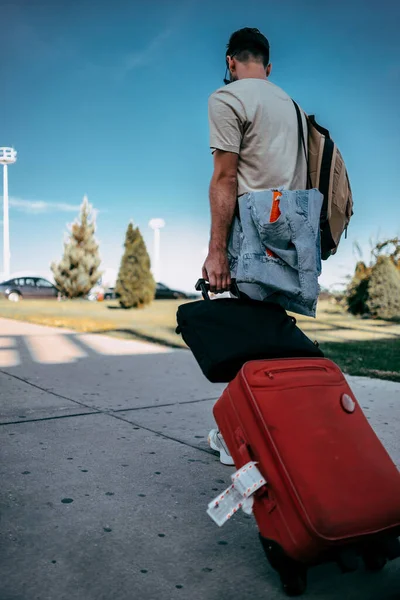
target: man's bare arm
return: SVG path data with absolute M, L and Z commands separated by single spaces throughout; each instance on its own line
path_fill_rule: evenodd
M 237 175 L 238 155 L 235 153 L 216 150 L 214 154 L 214 171 L 210 185 L 211 229 L 209 252 L 203 268 L 203 275 L 210 283 L 210 287 L 213 292 L 221 292 L 229 289 L 231 281 L 227 253 L 227 245 L 237 200 Z

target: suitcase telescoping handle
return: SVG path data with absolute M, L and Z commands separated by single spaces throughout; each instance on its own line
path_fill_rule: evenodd
M 195 286 L 196 291 L 201 291 L 204 300 L 210 300 L 209 294 L 210 290 L 210 284 L 206 280 L 201 278 L 197 282 Z M 240 297 L 240 292 L 235 279 L 231 280 L 230 292 L 239 299 Z

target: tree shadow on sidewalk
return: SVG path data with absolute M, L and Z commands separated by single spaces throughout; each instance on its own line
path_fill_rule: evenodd
M 130 328 L 116 328 L 105 331 L 99 330 L 91 332 L 97 334 L 104 334 L 121 338 L 142 341 L 155 344 L 166 347 L 174 349 L 186 349 L 181 345 L 177 343 L 169 342 L 168 340 L 162 339 L 156 336 L 150 336 L 142 333 L 134 329 Z M 175 333 L 175 328 L 167 328 L 170 333 Z

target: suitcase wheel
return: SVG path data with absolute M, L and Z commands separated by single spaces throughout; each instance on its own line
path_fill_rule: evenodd
M 290 597 L 300 596 L 306 591 L 307 585 L 307 566 L 287 556 L 282 549 L 276 542 L 263 538 L 260 534 L 260 539 L 268 561 L 272 568 L 279 574 L 283 589 L 286 595 Z
M 349 550 L 342 550 L 339 554 L 337 558 L 337 562 L 342 573 L 348 573 L 356 571 L 358 569 L 359 563 L 358 557 L 355 551 Z
M 386 539 L 384 543 L 382 548 L 386 557 L 389 559 L 387 560 L 393 560 L 400 557 L 400 542 L 396 535 L 396 537 Z
M 290 597 L 294 597 L 302 595 L 306 591 L 307 587 L 307 580 L 306 573 L 293 572 L 291 575 L 288 571 L 285 575 L 280 574 L 283 589 L 286 595 Z
M 365 568 L 368 571 L 373 571 L 377 572 L 382 570 L 385 566 L 387 561 L 386 557 L 378 552 L 366 551 L 362 556 Z

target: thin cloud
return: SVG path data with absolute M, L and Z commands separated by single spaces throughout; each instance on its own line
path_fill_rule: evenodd
M 78 52 L 75 44 L 71 44 L 69 40 L 48 28 L 38 27 L 34 26 L 27 10 L 23 5 L 18 6 L 17 3 L 8 2 L 6 10 L 2 13 L 1 29 L 2 45 L 7 48 L 9 54 L 21 61 L 29 64 L 31 68 L 33 67 L 43 70 L 60 59 L 67 59 L 75 56 Z
M 135 68 L 145 66 L 151 63 L 156 58 L 156 54 L 166 40 L 170 37 L 173 32 L 173 28 L 170 27 L 162 31 L 156 36 L 141 50 L 128 54 L 125 58 L 124 64 L 122 68 L 122 74 L 125 74 Z
M 11 197 L 9 201 L 10 207 L 14 208 L 20 212 L 31 214 L 39 214 L 55 212 L 79 212 L 80 208 L 80 205 L 75 205 L 66 203 L 52 202 L 48 202 L 37 200 L 29 200 Z
M 106 74 L 116 81 L 120 82 L 132 71 L 138 68 L 146 67 L 151 64 L 157 59 L 157 55 L 161 50 L 167 39 L 177 30 L 174 25 L 166 28 L 160 32 L 151 39 L 142 47 L 129 53 L 125 54 L 119 58 L 117 65 L 113 64 L 99 64 L 92 61 L 87 61 L 78 69 L 78 73 L 86 79 L 88 77 L 104 77 Z
M 197 0 L 184 0 L 176 8 L 174 13 L 170 19 L 168 25 L 156 35 L 142 48 L 125 55 L 118 73 L 119 77 L 123 77 L 131 71 L 139 67 L 147 66 L 155 61 L 158 53 L 162 48 L 167 40 L 180 29 L 188 18 L 192 10 L 197 4 Z
M 123 62 L 118 72 L 118 77 L 121 78 L 125 76 L 131 71 L 137 68 L 147 66 L 153 62 L 157 57 L 157 53 L 162 47 L 166 40 L 172 35 L 174 28 L 172 27 L 168 27 L 162 31 L 153 38 L 141 49 L 128 54 L 124 57 Z

